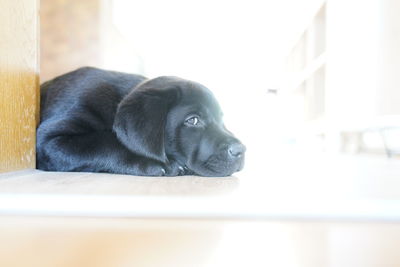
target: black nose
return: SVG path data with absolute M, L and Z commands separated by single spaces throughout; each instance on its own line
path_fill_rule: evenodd
M 231 157 L 238 158 L 243 156 L 246 150 L 246 148 L 243 144 L 239 143 L 234 143 L 230 145 L 228 149 L 229 154 Z

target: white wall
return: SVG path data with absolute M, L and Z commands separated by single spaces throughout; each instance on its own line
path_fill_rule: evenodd
M 328 3 L 327 25 L 328 51 L 327 97 L 329 116 L 341 121 L 345 120 L 350 124 L 356 124 L 361 121 L 363 126 L 374 125 L 373 119 L 382 115 L 400 115 L 400 109 L 400 21 L 400 2 L 393 0 L 376 0 L 358 1 L 336 0 Z
M 400 15 L 400 1 L 396 0 L 381 0 L 379 3 L 379 43 L 378 76 L 377 111 L 378 115 L 387 115 L 400 114 Z
M 303 27 L 318 7 L 322 0 L 307 0 L 303 1 L 287 0 L 241 0 L 237 1 L 217 0 L 192 1 L 178 0 L 165 1 L 155 0 L 129 1 L 124 0 L 104 0 L 108 6 L 107 10 L 111 10 L 110 19 L 119 34 L 113 36 L 108 42 L 109 47 L 114 47 L 106 57 L 103 67 L 141 73 L 151 77 L 162 75 L 173 75 L 195 80 L 209 87 L 216 95 L 224 110 L 226 125 L 248 145 L 253 142 L 255 147 L 260 148 L 259 140 L 267 140 L 270 134 L 280 139 L 280 133 L 273 133 L 279 128 L 281 132 L 287 132 L 287 126 L 293 122 L 290 117 L 284 114 L 291 105 L 275 99 L 267 94 L 268 88 L 280 88 L 282 80 L 282 70 L 287 52 L 301 33 Z M 121 45 L 122 40 L 126 43 Z

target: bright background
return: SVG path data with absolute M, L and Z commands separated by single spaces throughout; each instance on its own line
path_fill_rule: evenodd
M 198 81 L 209 87 L 216 95 L 224 110 L 226 124 L 249 148 L 251 153 L 252 149 L 271 150 L 279 137 L 283 137 L 294 120 L 280 107 L 279 98 L 267 93 L 269 89 L 276 90 L 281 88 L 284 77 L 284 64 L 288 53 L 303 29 L 301 28 L 321 1 L 261 1 L 257 0 L 243 1 L 153 1 L 133 1 L 116 0 L 111 3 L 112 13 L 112 21 L 125 42 L 116 43 L 109 42 L 106 50 L 111 52 L 106 55 L 104 63 L 107 66 L 142 73 L 150 77 L 165 75 L 174 75 Z M 126 57 L 125 51 L 129 51 L 130 58 Z
M 246 170 L 262 166 L 270 159 L 286 160 L 291 156 L 303 158 L 321 153 L 385 158 L 390 153 L 392 160 L 400 149 L 400 79 L 396 71 L 400 66 L 400 53 L 397 49 L 400 45 L 400 23 L 395 11 L 400 9 L 400 2 L 391 0 L 345 1 L 297 0 L 195 1 L 172 0 L 168 1 L 89 0 L 83 1 L 41 0 L 41 27 L 42 31 L 41 50 L 41 77 L 43 81 L 84 65 L 92 65 L 108 69 L 142 74 L 150 78 L 165 75 L 173 75 L 203 83 L 214 92 L 224 111 L 226 126 L 248 146 Z

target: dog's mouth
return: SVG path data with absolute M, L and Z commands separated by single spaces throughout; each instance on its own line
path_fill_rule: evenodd
M 179 175 L 194 175 L 210 177 L 224 177 L 229 176 L 233 174 L 242 170 L 244 166 L 244 160 L 245 156 L 244 154 L 234 159 L 231 157 L 227 157 L 227 155 L 222 153 L 210 155 L 205 161 L 193 160 L 185 161 L 184 159 L 176 157 L 174 159 L 179 166 Z
M 232 175 L 234 173 L 242 170 L 244 166 L 244 156 L 239 160 L 234 161 L 230 161 L 223 157 L 215 156 L 211 156 L 209 159 L 197 166 L 192 169 L 187 169 L 195 174 L 203 176 L 214 177 L 212 176 L 219 177 L 223 177 Z

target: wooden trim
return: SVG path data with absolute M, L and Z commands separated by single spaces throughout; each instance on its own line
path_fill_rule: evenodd
M 38 0 L 0 0 L 0 91 L 0 172 L 30 168 L 35 168 L 35 156 L 36 126 L 39 120 L 39 81 L 38 48 L 39 32 L 38 28 L 39 14 L 39 4 Z

